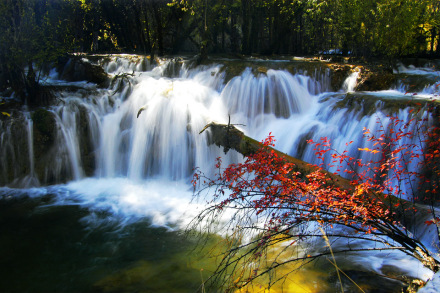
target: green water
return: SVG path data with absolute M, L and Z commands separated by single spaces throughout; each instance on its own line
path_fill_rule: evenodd
M 93 212 L 76 204 L 60 205 L 53 205 L 54 196 L 49 194 L 32 198 L 24 194 L 18 196 L 2 195 L 0 190 L 0 292 L 186 292 L 196 292 L 201 289 L 202 280 L 206 280 L 216 265 L 216 259 L 209 256 L 220 254 L 219 236 L 209 236 L 203 244 L 181 232 L 159 227 L 152 227 L 150 222 L 146 218 L 123 224 L 125 219 L 103 212 Z M 340 286 L 333 267 L 323 260 L 291 275 L 284 281 L 273 287 L 270 292 L 339 292 Z M 400 292 L 405 286 L 401 282 L 345 265 L 346 273 L 367 292 Z M 344 292 L 359 292 L 352 281 L 343 276 Z M 248 289 L 252 292 L 261 292 L 265 282 L 264 278 Z M 283 267 L 278 273 L 289 273 L 291 268 Z M 349 259 L 344 261 L 338 260 L 338 264 L 351 263 Z
M 105 213 L 92 215 L 89 211 L 76 205 L 58 206 L 43 206 L 51 201 L 50 196 L 33 200 L 25 197 L 0 200 L 0 270 L 0 292 L 195 292 L 201 283 L 200 270 L 192 265 L 197 257 L 189 252 L 194 248 L 193 242 L 180 233 L 161 228 L 152 228 L 147 219 L 122 227 L 119 222 L 111 220 Z M 95 223 L 85 220 L 86 216 L 93 218 Z

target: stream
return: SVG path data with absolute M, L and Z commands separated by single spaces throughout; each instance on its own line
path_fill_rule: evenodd
M 440 71 L 432 67 L 398 66 L 395 72 L 399 81 L 388 90 L 361 92 L 355 90 L 359 74 L 355 72 L 347 76 L 340 88 L 332 89 L 330 69 L 311 65 L 307 60 L 249 60 L 211 59 L 209 65 L 194 66 L 184 57 L 159 59 L 154 63 L 141 56 L 130 55 L 84 56 L 84 61 L 100 66 L 115 82 L 106 88 L 84 81 L 66 81 L 62 71 L 50 70 L 41 83 L 66 89 L 56 91 L 57 102 L 43 110 L 23 110 L 12 114 L 12 119 L 0 121 L 1 136 L 0 141 L 0 223 L 2 232 L 0 238 L 0 292 L 196 292 L 217 263 L 207 255 L 221 235 L 212 235 L 206 247 L 194 250 L 197 240 L 182 233 L 188 224 L 205 206 L 203 201 L 194 200 L 190 181 L 195 166 L 213 175 L 214 159 L 222 156 L 224 164 L 243 161 L 242 156 L 232 150 L 225 154 L 221 148 L 209 144 L 209 135 L 198 134 L 210 121 L 227 124 L 229 120 L 248 135 L 262 141 L 270 132 L 275 136 L 277 149 L 311 163 L 318 163 L 312 147 L 305 140 L 329 137 L 336 150 L 343 151 L 350 140 L 355 142 L 348 147 L 348 155 L 366 160 L 369 156 L 358 150 L 370 146 L 362 136 L 364 127 L 377 132 L 378 118 L 384 126 L 392 122 L 387 115 L 392 114 L 405 121 L 411 118 L 410 106 L 389 107 L 394 102 L 437 99 Z M 342 261 L 348 274 L 368 292 L 399 292 L 404 286 L 397 276 L 403 275 L 426 280 L 433 274 L 416 261 L 398 252 L 358 254 Z M 333 268 L 329 265 L 318 264 L 304 269 L 286 283 L 286 292 L 335 292 L 339 290 Z M 345 281 L 345 292 L 359 292 L 351 282 Z M 414 80 L 418 80 L 417 87 L 411 87 Z

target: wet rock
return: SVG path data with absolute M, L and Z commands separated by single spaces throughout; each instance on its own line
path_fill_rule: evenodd
M 58 69 L 61 78 L 67 81 L 86 81 L 90 82 L 95 83 L 100 87 L 108 87 L 110 83 L 110 78 L 101 66 L 96 65 L 89 62 L 85 60 L 80 56 L 70 56 L 69 58 L 65 57 L 60 63 Z
M 358 84 L 355 89 L 357 91 L 375 91 L 386 90 L 395 84 L 397 79 L 395 74 L 393 74 L 392 68 L 383 65 L 367 64 L 364 63 L 358 64 L 329 63 L 328 66 L 331 71 L 331 86 L 334 91 L 341 89 L 344 82 L 349 75 L 354 72 L 359 72 Z
M 356 88 L 357 91 L 373 91 L 386 90 L 390 88 L 396 81 L 396 77 L 393 73 L 391 69 L 384 66 L 374 66 L 370 67 L 364 66 L 361 71 L 360 80 Z
M 266 74 L 268 70 L 268 68 L 263 66 L 259 66 L 257 69 L 258 72 L 261 73 Z
M 400 97 L 396 98 L 390 97 L 381 97 L 370 95 L 360 92 L 356 92 L 354 93 L 340 94 L 339 101 L 332 105 L 334 109 L 346 109 L 351 112 L 357 113 L 358 120 L 363 118 L 363 117 L 372 115 L 379 109 L 384 112 L 390 115 L 395 115 L 399 110 L 407 108 L 412 106 L 416 108 L 430 103 L 429 101 L 417 100 L 412 99 L 412 95 L 409 95 L 405 98 Z
M 44 109 L 38 109 L 32 114 L 34 137 L 34 150 L 36 154 L 42 154 L 46 150 L 52 146 L 55 140 L 56 131 L 56 127 L 54 115 L 50 112 Z
M 54 145 L 56 138 L 56 123 L 55 119 L 54 114 L 44 109 L 40 108 L 35 111 L 32 115 L 33 125 L 33 143 L 35 166 L 35 173 L 37 177 L 41 182 L 45 175 L 45 170 L 48 165 L 48 161 L 55 159 L 50 157 L 51 151 Z
M 354 66 L 339 64 L 329 64 L 329 68 L 331 69 L 331 88 L 335 91 L 341 89 L 344 82 L 349 75 L 353 72 Z

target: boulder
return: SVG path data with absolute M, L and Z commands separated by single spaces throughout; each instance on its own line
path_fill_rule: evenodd
M 95 83 L 100 87 L 107 87 L 110 83 L 111 79 L 101 66 L 93 64 L 80 56 L 71 56 L 69 57 L 65 57 L 60 60 L 58 69 L 61 78 L 67 81 L 85 81 Z

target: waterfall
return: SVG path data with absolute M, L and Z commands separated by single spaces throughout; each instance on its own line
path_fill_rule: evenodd
M 360 71 L 360 69 L 358 69 L 358 70 L 350 74 L 350 76 L 344 81 L 343 86 L 343 90 L 346 92 L 352 92 L 354 91 L 357 84 L 357 81 L 359 77 Z
M 17 183 L 18 186 L 30 187 L 39 186 L 40 184 L 38 179 L 35 174 L 34 150 L 33 143 L 33 121 L 30 117 L 26 116 L 27 126 L 27 145 L 28 149 L 29 169 L 29 174 L 25 176 L 21 183 Z
M 0 184 L 7 187 L 0 188 L 0 195 L 6 198 L 25 195 L 42 199 L 43 210 L 61 206 L 72 206 L 87 210 L 80 223 L 93 231 L 115 224 L 120 230 L 146 217 L 153 226 L 165 227 L 170 230 L 185 227 L 211 199 L 207 191 L 207 198 L 193 199 L 190 181 L 195 168 L 199 168 L 212 178 L 215 158 L 221 157 L 224 165 L 243 161 L 242 156 L 231 149 L 226 155 L 221 148 L 210 144 L 209 132 L 199 133 L 209 122 L 232 123 L 249 136 L 262 141 L 270 132 L 276 137 L 276 149 L 313 164 L 319 164 L 312 146 L 306 142 L 310 139 L 317 141 L 326 136 L 336 150 L 366 162 L 374 159 L 373 154 L 358 149 L 373 148 L 373 143 L 363 138 L 363 129 L 368 129 L 376 135 L 394 123 L 389 115 L 396 116 L 403 123 L 413 118 L 410 108 L 394 101 L 416 99 L 424 100 L 432 98 L 438 87 L 438 80 L 420 88 L 415 96 L 407 95 L 408 87 L 404 82 L 386 91 L 357 93 L 355 89 L 359 71 L 347 77 L 342 90 L 336 92 L 330 91 L 331 77 L 327 70 L 294 69 L 281 62 L 273 62 L 270 68 L 260 68 L 261 62 L 256 65 L 247 61 L 234 68 L 236 61 L 217 60 L 210 65 L 195 66 L 192 62 L 181 58 L 149 60 L 141 56 L 96 56 L 84 59 L 99 65 L 115 82 L 106 89 L 85 81 L 67 82 L 60 79 L 64 74 L 53 71 L 44 79 L 44 84 L 57 87 L 56 103 L 44 109 L 26 109 L 12 113 L 13 118 L 0 120 Z M 428 270 L 416 266 L 401 254 L 387 252 L 387 257 L 373 253 L 368 258 L 358 254 L 351 258 L 355 264 L 379 273 L 389 264 L 395 267 L 404 266 L 406 274 L 426 279 L 430 276 Z M 409 186 L 401 185 L 407 199 L 412 197 Z M 400 144 L 407 145 L 415 143 L 409 138 L 404 138 Z M 414 161 L 409 168 L 416 171 L 418 162 Z M 406 74 L 419 74 L 419 71 L 407 70 Z M 422 232 L 420 236 L 425 242 L 430 240 Z M 416 227 L 416 231 L 425 231 L 426 227 Z M 331 158 L 326 156 L 324 164 L 330 163 Z M 424 114 L 427 122 L 431 123 L 429 115 Z M 329 167 L 330 172 L 336 171 L 336 167 Z M 426 234 L 436 232 L 426 230 Z
M 101 178 L 124 177 L 137 180 L 158 176 L 178 180 L 188 178 L 196 166 L 208 166 L 212 158 L 222 155 L 218 148 L 208 146 L 207 137 L 197 134 L 205 125 L 214 120 L 225 123 L 228 117 L 227 112 L 221 103 L 218 88 L 223 77 L 219 70 L 219 65 L 201 70 L 181 70 L 182 78 L 173 79 L 163 76 L 157 72 L 136 72 L 135 76 L 128 83 L 124 84 L 121 93 L 117 92 L 118 85 L 111 89 L 98 89 L 86 97 L 81 97 L 81 93 L 64 93 L 63 104 L 50 108 L 56 120 L 58 134 L 56 143 L 59 147 L 54 150 L 54 156 L 60 157 L 63 165 L 69 165 L 71 179 L 76 180 L 84 177 L 83 165 L 90 163 L 83 161 L 83 143 L 78 139 L 87 140 L 94 158 L 94 175 Z M 105 67 L 118 74 L 132 68 L 127 62 L 121 62 L 118 68 L 115 60 Z M 163 67 L 162 73 L 167 70 L 165 65 L 159 65 Z M 128 98 L 126 92 L 131 87 Z
M 329 92 L 328 72 L 316 71 L 313 76 L 297 69 L 295 74 L 283 68 L 256 71 L 247 66 L 240 74 L 225 82 L 225 65 L 220 63 L 195 67 L 182 59 L 157 59 L 154 64 L 144 57 L 124 55 L 94 58 L 111 76 L 118 77 L 125 73 L 130 74 L 110 88 L 104 89 L 85 82 L 74 82 L 75 90 L 67 90 L 58 94 L 59 104 L 51 106 L 48 110 L 53 114 L 56 131 L 54 146 L 46 150 L 46 166 L 38 168 L 41 183 L 75 180 L 92 176 L 99 178 L 125 177 L 134 180 L 158 177 L 181 181 L 191 176 L 193 168 L 199 167 L 209 171 L 213 158 L 224 155 L 220 148 L 208 145 L 208 135 L 199 135 L 200 130 L 211 121 L 226 123 L 229 119 L 247 134 L 261 140 L 271 131 L 277 139 L 277 147 L 283 151 L 311 163 L 317 163 L 311 146 L 307 145 L 306 140 L 311 139 L 317 141 L 321 137 L 329 137 L 337 151 L 344 151 L 346 142 L 355 141 L 348 149 L 348 155 L 368 160 L 370 155 L 359 152 L 359 148 L 370 147 L 362 135 L 362 128 L 376 130 L 378 120 L 386 127 L 389 120 L 381 100 L 374 97 L 380 93 L 367 93 L 371 98 L 351 101 L 349 106 L 339 107 L 345 98 L 344 93 Z M 28 118 L 26 132 L 29 175 L 36 178 L 34 172 L 32 119 Z M 343 88 L 345 92 L 353 92 L 359 75 L 357 70 L 346 78 Z M 13 136 L 9 131 L 2 135 L 3 153 L 14 148 Z M 60 80 L 58 75 L 52 71 L 44 83 L 60 85 L 69 84 Z M 240 156 L 231 151 L 225 158 L 225 163 L 240 160 Z M 3 184 L 8 184 L 11 179 L 6 179 L 10 163 L 0 168 L 3 175 Z M 408 110 L 403 109 L 396 113 L 403 122 L 410 118 Z M 10 161 L 14 166 L 20 152 L 17 147 Z M 403 88 L 392 95 L 404 95 Z M 17 169 L 14 176 L 20 177 Z

